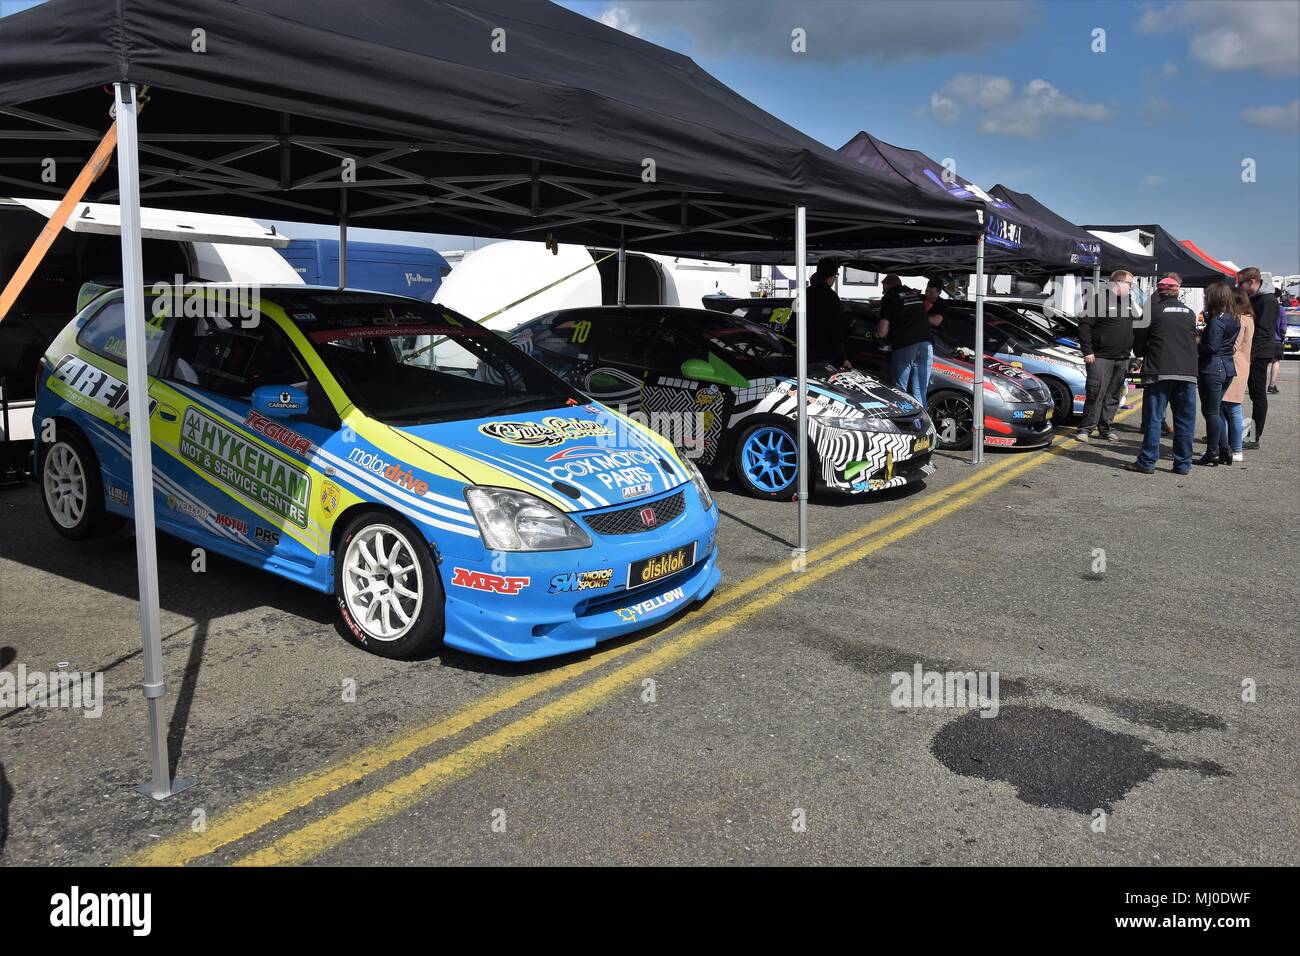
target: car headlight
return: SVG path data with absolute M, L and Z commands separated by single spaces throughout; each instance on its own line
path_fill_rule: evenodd
M 1033 401 L 1033 396 L 1027 391 L 1012 383 L 1005 383 L 1001 381 L 993 381 L 991 384 L 996 391 L 1006 402 L 1025 403 Z
M 834 417 L 827 417 L 819 419 L 822 424 L 839 429 L 883 433 L 901 433 L 901 429 L 892 421 L 887 418 L 864 417 L 860 418 Z M 923 410 L 918 410 L 917 415 L 924 414 Z
M 549 504 L 533 495 L 517 490 L 484 486 L 476 486 L 465 489 L 465 498 L 482 534 L 486 547 L 493 551 L 553 551 L 586 548 L 593 546 L 590 537 L 571 519 Z
M 682 456 L 681 461 L 697 492 L 706 511 L 712 509 L 714 500 L 702 474 L 693 461 Z

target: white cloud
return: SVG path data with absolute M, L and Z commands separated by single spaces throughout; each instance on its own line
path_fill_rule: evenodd
M 1164 62 L 1162 69 L 1162 73 L 1164 77 L 1173 77 L 1178 75 L 1180 71 L 1178 65 L 1172 62 Z
M 1141 181 L 1141 186 L 1149 188 L 1158 186 L 1167 181 L 1167 177 L 1162 175 L 1146 175 Z
M 1300 72 L 1300 5 L 1293 0 L 1197 0 L 1193 2 L 1179 1 L 1162 5 L 1146 4 L 1137 26 L 1139 33 L 1181 32 L 1189 37 L 1189 52 L 1193 58 L 1214 70 L 1225 71 L 1253 69 L 1272 75 L 1292 75 Z
M 961 110 L 956 101 L 941 93 L 937 92 L 932 94 L 930 100 L 931 112 L 938 122 L 945 125 L 957 119 L 960 114 Z
M 965 73 L 955 75 L 944 86 L 941 92 L 967 105 L 987 108 L 1001 105 L 1009 99 L 1014 88 L 1008 77 Z
M 807 52 L 800 55 L 813 60 L 841 61 L 866 58 L 881 61 L 897 61 L 986 51 L 1018 39 L 1039 20 L 1040 12 L 1034 0 L 909 0 L 905 2 L 839 2 L 835 0 L 621 0 L 607 5 L 599 16 L 601 22 L 695 55 L 738 54 L 773 58 L 791 56 L 791 31 L 798 26 L 807 32 Z
M 633 18 L 631 12 L 625 6 L 609 6 L 600 14 L 599 21 L 603 24 L 629 34 L 640 36 L 641 32 L 640 26 Z
M 977 113 L 977 128 L 982 132 L 1036 139 L 1042 135 L 1045 124 L 1072 120 L 1101 121 L 1108 119 L 1111 113 L 1105 105 L 1075 100 L 1044 79 L 1035 79 L 1026 84 L 1013 99 L 1013 84 L 1007 77 L 972 74 L 957 74 L 931 97 L 931 112 L 940 123 L 952 122 L 960 113 L 959 105 L 972 108 Z
M 1243 121 L 1252 126 L 1289 131 L 1300 131 L 1300 98 L 1286 105 L 1268 105 L 1245 109 L 1242 114 Z

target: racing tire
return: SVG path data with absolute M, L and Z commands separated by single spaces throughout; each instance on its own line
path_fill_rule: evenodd
M 46 514 L 56 531 L 69 539 L 86 540 L 110 534 L 125 525 L 125 519 L 108 512 L 105 506 L 100 462 L 85 437 L 73 427 L 61 422 L 57 427 L 54 442 L 39 442 L 38 471 L 42 503 Z
M 1067 423 L 1073 415 L 1073 396 L 1069 387 L 1061 380 L 1051 377 L 1046 377 L 1038 376 L 1051 393 L 1055 409 L 1053 418 L 1056 423 L 1061 424 Z
M 365 651 L 387 658 L 404 659 L 425 655 L 442 640 L 445 621 L 444 592 L 427 543 L 410 523 L 394 514 L 378 511 L 364 511 L 353 518 L 344 529 L 335 552 L 334 585 L 340 620 L 340 630 L 346 640 Z
M 739 435 L 734 452 L 734 468 L 743 489 L 750 496 L 764 500 L 787 501 L 794 499 L 798 485 L 798 470 L 797 441 L 793 428 L 776 421 L 760 421 L 749 426 Z
M 927 411 L 934 425 L 937 435 L 936 440 L 938 447 L 947 450 L 970 450 L 973 440 L 973 425 L 974 411 L 972 397 L 956 391 L 947 390 L 934 393 L 929 398 Z M 945 438 L 948 434 L 955 436 L 951 442 Z M 951 429 L 946 425 L 950 419 L 954 423 Z

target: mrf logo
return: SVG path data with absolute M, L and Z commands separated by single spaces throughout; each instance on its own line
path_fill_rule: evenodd
M 510 595 L 516 595 L 531 582 L 529 577 L 509 577 L 470 570 L 465 568 L 455 567 L 452 585 L 480 591 Z

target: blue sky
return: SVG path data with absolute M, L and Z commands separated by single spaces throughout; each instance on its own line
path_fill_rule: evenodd
M 694 57 L 702 66 L 750 100 L 833 148 L 863 128 L 894 144 L 920 149 L 938 160 L 953 158 L 960 175 L 987 187 L 999 182 L 1034 196 L 1073 222 L 1157 223 L 1219 257 L 1277 272 L 1300 273 L 1300 0 L 1198 0 L 1194 2 L 1078 2 L 1067 0 L 660 0 L 568 0 L 564 5 Z M 415 235 L 357 230 L 354 237 L 419 242 Z M 806 30 L 807 51 L 791 52 L 791 29 Z M 1256 181 L 1242 182 L 1242 162 L 1254 159 Z M 469 245 L 459 237 L 437 237 L 439 249 Z M 329 229 L 287 228 L 294 235 L 334 235 Z M 32 3 L 0 0 L 0 12 L 11 13 Z M 1105 52 L 1094 52 L 1096 29 L 1104 29 Z

